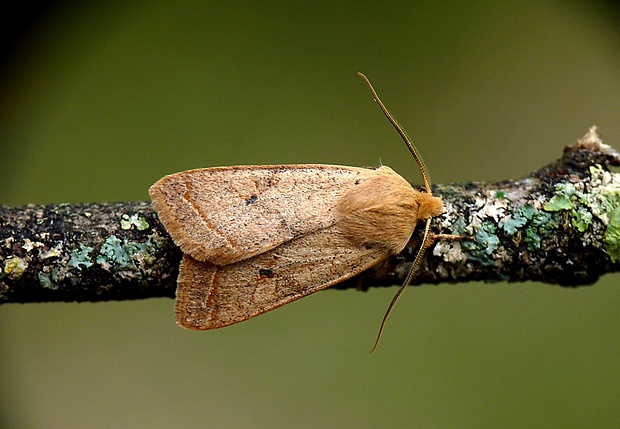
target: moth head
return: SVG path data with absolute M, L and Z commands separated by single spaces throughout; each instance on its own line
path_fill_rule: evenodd
M 418 215 L 418 219 L 425 220 L 438 216 L 442 214 L 444 209 L 443 201 L 438 197 L 436 197 L 429 193 L 420 193 L 418 197 L 419 199 Z

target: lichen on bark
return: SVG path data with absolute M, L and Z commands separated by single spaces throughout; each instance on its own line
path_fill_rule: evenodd
M 147 202 L 136 203 L 56 205 L 16 207 L 0 206 L 0 302 L 83 301 L 142 298 L 150 296 L 173 296 L 180 254 L 159 222 L 151 204 Z
M 603 274 L 618 271 L 620 254 L 620 174 L 611 172 L 609 167 L 620 165 L 620 155 L 610 146 L 603 144 L 596 127 L 592 127 L 584 136 L 566 148 L 560 159 L 519 180 L 494 182 L 472 182 L 434 186 L 434 193 L 443 198 L 446 205 L 446 213 L 434 222 L 434 231 L 475 237 L 475 241 L 441 241 L 436 244 L 413 279 L 412 284 L 473 281 L 537 281 L 568 286 L 590 285 Z M 369 283 L 396 284 L 406 270 L 393 269 L 364 274 L 374 278 Z M 411 244 L 399 258 L 406 261 L 412 260 L 419 245 L 415 233 Z

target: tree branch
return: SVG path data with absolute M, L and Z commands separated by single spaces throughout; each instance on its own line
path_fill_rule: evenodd
M 573 145 L 566 147 L 562 158 L 521 180 L 490 183 L 474 182 L 434 186 L 434 194 L 443 198 L 447 213 L 433 221 L 433 232 L 475 236 L 476 242 L 438 241 L 427 254 L 424 262 L 414 277 L 412 284 L 473 281 L 536 281 L 571 286 L 592 284 L 603 274 L 618 271 L 620 256 L 620 174 L 610 172 L 608 167 L 620 165 L 620 155 L 611 147 L 603 144 L 594 127 Z M 0 206 L 0 303 L 18 302 L 123 300 L 165 296 L 173 297 L 181 254 L 159 221 L 150 201 L 133 203 L 57 205 L 16 207 Z M 365 289 L 371 286 L 400 284 L 420 244 L 419 234 L 415 234 L 409 245 L 398 257 L 335 287 Z
M 179 264 L 182 255 L 160 223 L 150 202 L 133 202 L 135 203 L 58 205 L 15 207 L 0 206 L 0 304 L 10 302 L 95 301 L 133 299 L 174 295 Z

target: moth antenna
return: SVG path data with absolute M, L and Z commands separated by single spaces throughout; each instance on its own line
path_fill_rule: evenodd
M 434 241 L 434 237 L 430 235 L 430 227 L 431 219 L 427 219 L 425 226 L 422 243 L 414 261 L 403 283 L 393 298 L 383 318 L 377 337 L 376 341 L 371 351 L 371 353 L 377 348 L 385 327 L 388 318 L 392 310 L 412 278 L 422 261 L 426 249 L 431 246 Z M 377 94 L 368 78 L 362 73 L 358 71 L 358 75 L 364 79 L 372 94 L 374 99 L 377 103 L 386 117 L 395 128 L 411 152 L 420 170 L 425 186 L 426 192 L 432 195 L 430 184 L 430 176 L 422 159 L 415 146 L 404 130 L 398 123 L 382 102 Z
M 410 282 L 414 274 L 421 263 L 426 249 L 432 245 L 435 240 L 434 236 L 430 235 L 430 230 L 431 218 L 426 221 L 423 237 L 423 241 L 412 265 L 404 281 L 390 303 L 383 318 L 375 343 L 370 353 L 374 352 L 378 345 L 382 336 L 387 320 L 394 306 Z
M 364 79 L 372 94 L 374 99 L 377 103 L 386 117 L 395 128 L 411 152 L 421 172 L 425 187 L 427 193 L 432 194 L 430 186 L 430 176 L 420 155 L 415 146 L 402 127 L 398 123 L 385 106 L 380 99 L 369 80 L 363 73 L 359 72 L 357 74 Z

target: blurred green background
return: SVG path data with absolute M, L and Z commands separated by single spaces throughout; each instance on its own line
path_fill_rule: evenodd
M 233 164 L 320 163 L 372 166 L 382 162 L 419 184 L 415 163 L 355 72 L 365 71 L 388 107 L 415 140 L 435 182 L 519 178 L 555 159 L 593 124 L 599 125 L 606 143 L 620 147 L 620 15 L 605 2 L 568 1 L 476 2 L 255 2 L 57 2 L 38 19 L 4 62 L 0 77 L 0 204 L 146 200 L 148 187 L 164 174 L 191 168 Z M 620 295 L 617 275 L 608 275 L 591 287 L 569 289 L 541 284 L 465 284 L 410 288 L 394 311 L 378 352 L 369 354 L 379 323 L 396 288 L 322 292 L 242 324 L 210 332 L 189 332 L 175 326 L 172 299 L 106 303 L 4 305 L 0 307 L 0 426 L 24 428 L 295 427 L 542 428 L 618 427 L 620 420 Z

